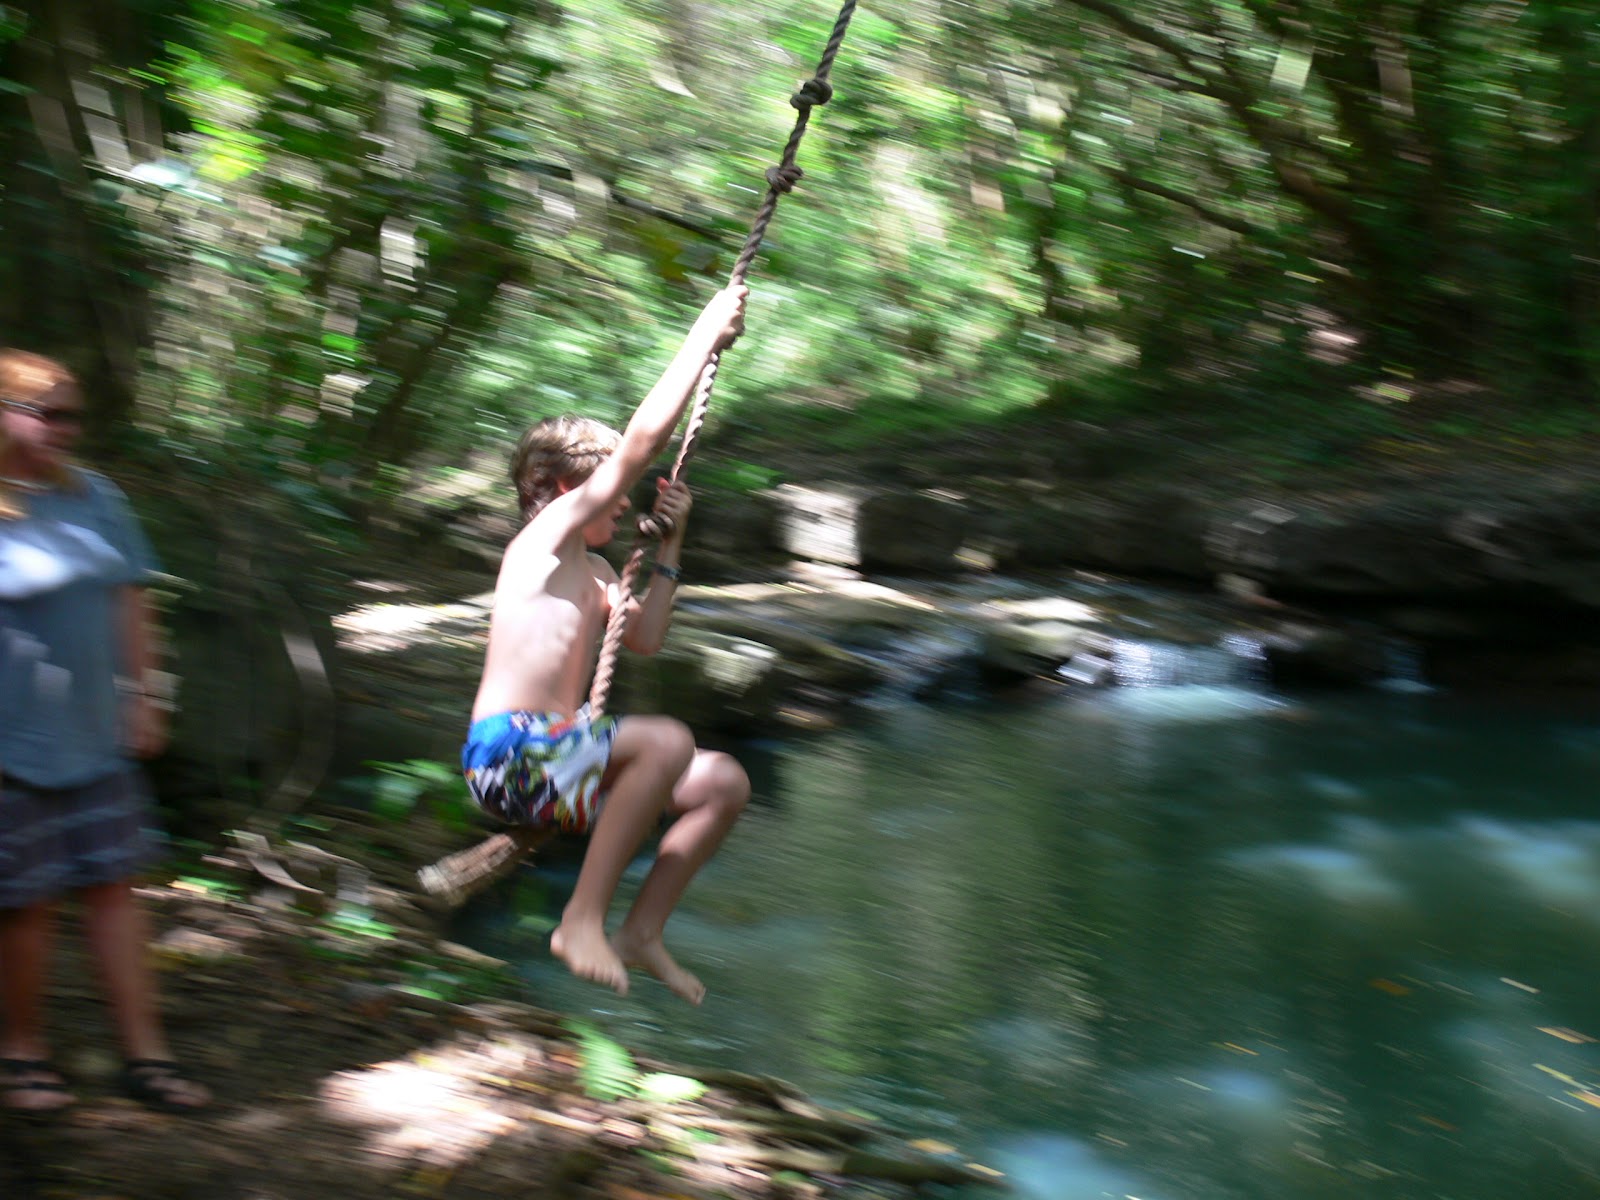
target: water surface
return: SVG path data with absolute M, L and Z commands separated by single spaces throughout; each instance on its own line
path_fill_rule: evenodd
M 706 1006 L 694 1011 L 649 982 L 621 1001 L 572 980 L 544 953 L 542 935 L 572 879 L 559 862 L 525 874 L 518 892 L 469 916 L 473 943 L 523 964 L 532 1002 L 599 1014 L 615 1035 L 672 1061 L 717 1063 L 782 1076 L 837 1105 L 861 1107 L 1005 1170 L 1027 1198 L 1442 1197 L 1458 1200 L 1600 1196 L 1600 813 L 1600 726 L 1591 712 L 1375 690 L 1330 697 L 1286 697 L 1231 683 L 1108 688 L 1025 705 L 888 705 L 846 732 L 744 750 L 759 792 L 751 813 L 690 894 L 668 933 L 677 954 L 709 983 Z

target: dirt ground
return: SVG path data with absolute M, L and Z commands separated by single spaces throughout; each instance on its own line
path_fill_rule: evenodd
M 68 908 L 48 1012 L 58 1058 L 80 1102 L 53 1118 L 0 1112 L 0 1195 L 9 1200 L 375 1200 L 379 1197 L 604 1197 L 616 1200 L 780 1197 L 825 1200 L 909 1196 L 926 1182 L 1000 1182 L 951 1148 L 887 1130 L 869 1117 L 824 1110 L 778 1080 L 636 1061 L 621 1045 L 559 1015 L 494 997 L 495 963 L 434 937 L 431 918 L 401 891 L 339 871 L 338 889 L 309 887 L 304 861 L 235 851 L 211 858 L 210 878 L 180 878 L 143 891 L 158 924 L 155 946 L 168 1028 L 179 1057 L 216 1095 L 204 1113 L 178 1116 L 154 1113 L 117 1094 L 115 1045 Z M 366 904 L 335 899 L 353 885 Z M 284 867 L 291 887 L 268 880 Z M 441 978 L 456 994 L 440 995 Z

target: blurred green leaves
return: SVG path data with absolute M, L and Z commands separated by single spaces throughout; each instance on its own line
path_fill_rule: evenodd
M 371 789 L 371 804 L 376 815 L 391 821 L 405 821 L 420 807 L 424 807 L 446 828 L 462 832 L 471 828 L 466 787 L 459 769 L 449 764 L 421 759 L 398 762 L 374 762 L 366 764 L 376 772 Z
M 9 43 L 20 37 L 26 32 L 28 24 L 26 16 L 20 9 L 12 5 L 0 5 L 0 44 Z
M 707 1092 L 706 1084 L 689 1077 L 661 1072 L 641 1072 L 626 1048 L 590 1023 L 578 1020 L 565 1022 L 577 1041 L 580 1054 L 580 1077 L 585 1093 L 593 1099 L 611 1101 L 633 1097 L 652 1103 L 669 1105 L 697 1100 Z
M 1285 5 L 1256 0 L 1014 0 L 1001 7 L 909 0 L 859 11 L 799 157 L 808 176 L 780 208 L 754 272 L 750 331 L 722 372 L 712 424 L 847 447 L 952 428 L 1044 403 L 1092 416 L 1183 405 L 1211 421 L 1306 410 L 1274 403 L 1285 391 L 1350 409 L 1396 368 L 1417 379 L 1471 379 L 1514 408 L 1592 402 L 1600 375 L 1600 38 L 1590 6 L 1564 1 Z M 525 422 L 566 407 L 621 421 L 645 392 L 696 309 L 729 270 L 795 117 L 787 98 L 814 69 L 837 7 L 829 0 L 691 4 L 676 0 L 256 0 L 197 0 L 139 7 L 119 22 L 88 0 L 60 0 L 24 34 L 23 8 L 0 5 L 3 228 L 0 317 L 30 345 L 71 348 L 98 382 L 127 389 L 141 426 L 222 474 L 290 475 L 323 506 L 362 514 L 419 469 L 508 441 Z
M 595 1100 L 614 1101 L 635 1093 L 640 1077 L 640 1072 L 625 1047 L 587 1022 L 574 1020 L 567 1023 L 578 1043 L 581 1055 L 580 1076 L 585 1093 Z

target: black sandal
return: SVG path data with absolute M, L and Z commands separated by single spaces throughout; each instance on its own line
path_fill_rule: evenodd
M 18 1114 L 47 1116 L 59 1113 L 71 1106 L 76 1100 L 62 1072 L 49 1061 L 42 1059 L 0 1058 L 0 1095 L 7 1097 L 0 1105 L 5 1111 Z M 40 1106 L 14 1103 L 16 1097 L 32 1093 L 66 1097 L 64 1102 Z
M 121 1077 L 121 1087 L 128 1097 L 154 1110 L 178 1114 L 195 1113 L 206 1107 L 209 1102 L 205 1097 L 194 1103 L 187 1103 L 178 1097 L 204 1092 L 203 1087 L 190 1077 L 173 1061 L 161 1059 L 131 1059 L 126 1061 Z

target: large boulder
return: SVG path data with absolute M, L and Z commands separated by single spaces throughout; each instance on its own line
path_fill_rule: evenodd
M 782 547 L 794 558 L 866 569 L 911 572 L 935 572 L 953 569 L 970 524 L 967 505 L 959 495 L 938 489 L 889 488 L 836 484 L 808 486 L 786 484 L 771 491 L 780 507 L 779 534 Z
M 1214 517 L 1207 538 L 1207 555 L 1214 571 L 1253 578 L 1284 594 L 1377 600 L 1441 599 L 1455 605 L 1495 600 L 1556 607 L 1600 608 L 1600 495 L 1589 485 L 1556 486 L 1501 499 L 1430 494 L 1384 494 L 1360 502 L 1318 503 L 1307 501 L 1239 505 Z
M 997 680 L 1017 679 L 1056 674 L 1080 653 L 1097 648 L 1102 617 L 1098 611 L 1078 601 L 1062 597 L 1049 597 L 1026 600 L 1000 600 L 984 605 L 981 615 L 985 621 L 977 652 L 981 677 Z
M 695 501 L 685 543 L 684 564 L 689 577 L 697 581 L 714 581 L 744 578 L 754 573 L 769 574 L 782 557 L 780 529 L 782 507 L 772 491 L 727 492 L 709 488 L 695 488 Z
M 1353 597 L 1422 596 L 1473 588 L 1483 583 L 1479 551 L 1449 536 L 1451 511 L 1435 499 L 1420 498 L 1413 500 L 1385 500 L 1358 506 L 1315 505 L 1307 503 L 1241 505 L 1216 517 L 1209 532 L 1208 549 L 1216 571 L 1256 578 L 1283 592 Z
M 1314 686 L 1348 686 L 1377 683 L 1390 676 L 1394 667 L 1394 640 L 1373 629 L 1360 630 L 1322 622 L 1290 619 L 1278 622 L 1260 638 L 1261 652 L 1274 684 L 1287 687 Z
M 1010 510 L 989 520 L 998 566 L 1017 568 L 1053 568 L 1068 565 L 1090 566 L 1119 573 L 1201 578 L 1210 572 L 1205 546 L 1206 510 L 1204 503 L 1177 486 L 1161 485 L 1122 495 L 1060 489 L 1013 493 Z
M 482 668 L 491 595 L 444 604 L 378 603 L 351 609 L 337 618 L 340 693 L 328 773 L 334 777 L 368 773 L 370 762 L 398 762 L 415 759 L 454 761 L 469 722 L 473 693 Z
M 779 711 L 783 696 L 781 662 L 777 651 L 762 643 L 702 629 L 692 638 L 670 639 L 661 652 L 647 659 L 631 658 L 619 664 L 612 710 L 622 713 L 670 713 L 696 730 L 742 733 L 770 730 L 779 723 Z

